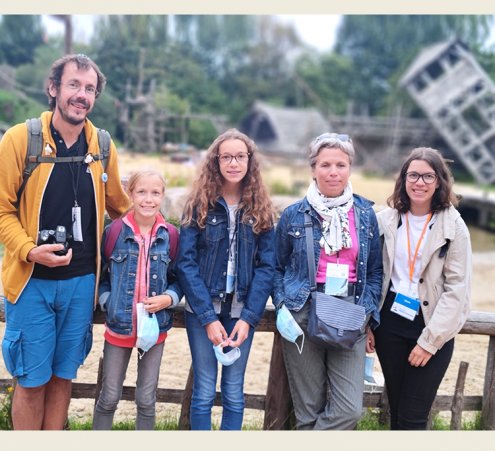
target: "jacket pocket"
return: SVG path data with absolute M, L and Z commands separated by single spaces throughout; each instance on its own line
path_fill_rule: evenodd
M 205 235 L 207 241 L 215 243 L 219 241 L 224 237 L 227 230 L 227 218 L 225 215 L 215 214 L 209 214 L 206 220 Z
M 21 330 L 12 330 L 6 329 L 4 338 L 2 344 L 2 352 L 6 368 L 13 377 L 18 377 L 24 375 L 24 370 L 22 348 L 22 334 Z
M 288 231 L 289 238 L 292 244 L 293 248 L 293 253 L 300 253 L 306 250 L 306 239 L 305 226 L 291 225 Z

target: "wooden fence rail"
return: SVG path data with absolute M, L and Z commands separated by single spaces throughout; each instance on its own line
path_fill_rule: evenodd
M 481 411 L 484 429 L 495 430 L 495 313 L 473 311 L 470 315 L 460 334 L 489 335 L 489 340 L 483 394 L 478 396 L 464 396 L 464 385 L 468 366 L 466 362 L 461 362 L 454 395 L 437 395 L 431 411 L 452 411 L 451 429 L 460 429 L 462 411 Z M 276 330 L 274 309 L 269 305 L 255 332 L 273 332 L 273 343 L 266 394 L 245 394 L 246 408 L 264 410 L 264 429 L 273 429 L 277 430 L 293 428 L 294 424 L 292 405 L 282 353 L 282 338 Z M 184 389 L 157 388 L 157 402 L 181 404 L 181 414 L 179 420 L 179 429 L 189 429 L 189 409 L 191 400 L 193 375 L 191 369 Z M 72 398 L 98 398 L 101 389 L 102 371 L 101 358 L 96 383 L 73 383 Z M 363 407 L 378 408 L 386 414 L 388 403 L 386 393 L 383 389 L 372 392 L 364 392 Z M 176 309 L 174 320 L 174 327 L 185 328 L 182 303 Z M 135 386 L 123 386 L 122 400 L 134 400 Z M 99 324 L 104 323 L 104 314 L 97 309 L 94 316 L 94 323 Z M 0 389 L 12 385 L 12 379 L 0 379 Z M 220 393 L 216 394 L 215 405 L 221 405 Z M 0 307 L 0 321 L 4 321 L 3 303 Z

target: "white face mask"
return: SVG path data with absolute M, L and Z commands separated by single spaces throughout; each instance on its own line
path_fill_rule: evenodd
M 279 332 L 283 338 L 295 344 L 300 354 L 302 353 L 304 342 L 304 333 L 297 322 L 295 320 L 290 312 L 283 303 L 282 306 L 278 309 L 277 313 L 276 322 L 276 326 Z M 297 338 L 302 335 L 302 339 L 301 346 L 297 343 Z
M 223 352 L 222 344 L 221 343 L 218 345 L 213 345 L 214 352 L 217 359 L 219 363 L 220 363 L 224 366 L 230 366 L 241 356 L 241 352 L 239 348 L 235 347 L 226 353 Z
M 144 352 L 140 356 L 140 357 L 152 347 L 156 344 L 159 334 L 159 328 L 157 319 L 154 313 L 151 314 L 146 311 L 143 303 L 136 303 L 137 323 L 137 338 L 136 347 Z

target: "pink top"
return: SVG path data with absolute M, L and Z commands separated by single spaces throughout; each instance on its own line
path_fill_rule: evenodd
M 338 263 L 349 265 L 349 282 L 354 283 L 357 281 L 356 272 L 356 264 L 358 256 L 359 246 L 359 242 L 356 230 L 354 208 L 352 207 L 348 213 L 349 224 L 352 246 L 350 249 L 343 249 L 339 251 L 338 256 L 339 256 Z M 337 253 L 329 256 L 325 252 L 323 248 L 321 248 L 319 262 L 317 270 L 316 279 L 317 283 L 326 283 L 326 273 L 327 263 L 337 263 Z
M 149 251 L 149 247 L 156 237 L 156 232 L 159 227 L 165 227 L 165 220 L 161 215 L 157 215 L 155 224 L 150 232 L 144 236 L 142 235 L 131 211 L 123 218 L 123 222 L 133 230 L 134 237 L 139 246 L 139 255 L 133 303 L 133 330 L 132 335 L 126 335 L 118 334 L 112 331 L 106 326 L 104 337 L 106 341 L 115 346 L 132 348 L 136 346 L 137 336 L 137 320 L 135 304 L 141 299 L 145 297 L 147 292 L 146 279 L 150 278 L 145 276 L 146 261 L 146 257 Z M 159 333 L 157 344 L 164 342 L 167 336 L 167 332 Z

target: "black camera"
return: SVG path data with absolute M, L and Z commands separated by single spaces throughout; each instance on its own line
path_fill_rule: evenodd
M 63 256 L 67 254 L 69 245 L 68 240 L 68 236 L 66 232 L 66 228 L 64 226 L 58 225 L 55 230 L 49 230 L 45 229 L 40 231 L 39 234 L 38 245 L 47 244 L 64 244 L 64 249 L 53 252 L 57 255 Z

